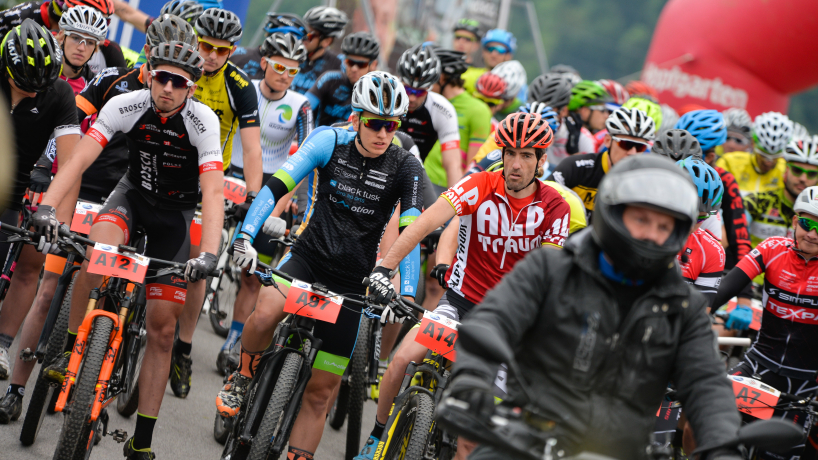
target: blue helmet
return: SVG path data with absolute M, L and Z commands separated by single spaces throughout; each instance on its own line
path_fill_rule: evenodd
M 715 110 L 696 110 L 685 114 L 676 122 L 675 129 L 684 129 L 695 136 L 704 152 L 724 143 L 726 140 L 727 132 L 723 114 Z
M 481 40 L 481 46 L 485 46 L 488 42 L 495 42 L 503 44 L 509 49 L 512 54 L 516 53 L 516 47 L 517 43 L 515 38 L 512 33 L 502 29 L 490 29 Z
M 679 160 L 676 164 L 687 171 L 690 175 L 697 190 L 699 198 L 698 209 L 700 214 L 711 213 L 720 209 L 724 192 L 724 187 L 721 179 L 717 171 L 701 159 L 692 156 L 682 160 Z
M 548 123 L 553 133 L 556 133 L 559 127 L 559 122 L 557 113 L 549 106 L 547 104 L 539 102 L 532 102 L 519 107 L 518 111 L 526 113 L 539 113 Z

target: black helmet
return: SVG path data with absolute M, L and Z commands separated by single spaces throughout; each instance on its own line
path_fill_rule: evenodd
M 334 7 L 320 6 L 316 6 L 307 11 L 304 16 L 304 21 L 314 30 L 327 37 L 339 38 L 343 35 L 343 31 L 349 21 L 347 15 L 343 12 Z
M 0 57 L 8 75 L 18 88 L 26 92 L 44 92 L 49 89 L 58 78 L 62 70 L 63 56 L 59 45 L 51 33 L 31 19 L 26 19 L 22 24 L 13 28 L 7 33 L 0 46 Z
M 539 76 L 533 80 L 528 90 L 528 102 L 542 102 L 558 110 L 559 109 L 568 105 L 571 99 L 573 84 L 570 78 L 563 74 L 550 72 Z
M 656 139 L 652 147 L 651 152 L 668 157 L 674 161 L 685 159 L 691 156 L 702 159 L 702 150 L 697 138 L 684 129 L 670 129 L 659 134 Z
M 177 16 L 190 23 L 194 23 L 199 16 L 203 13 L 204 7 L 196 1 L 190 0 L 171 0 L 164 5 L 160 11 L 160 15 L 169 14 Z
M 468 65 L 466 61 L 466 55 L 462 52 L 449 49 L 435 49 L 436 54 L 440 60 L 441 64 L 441 70 L 442 74 L 448 76 L 446 77 L 458 76 L 462 74 L 468 69 Z
M 204 60 L 199 53 L 195 45 L 177 41 L 161 43 L 157 46 L 152 48 L 149 62 L 151 67 L 155 67 L 163 64 L 175 66 L 191 74 L 191 79 L 195 82 L 201 77 Z
M 163 14 L 152 22 L 149 26 L 146 32 L 146 42 L 150 49 L 164 42 L 177 41 L 186 43 L 193 46 L 197 45 L 198 39 L 193 27 L 181 17 L 169 14 Z
M 685 244 L 698 216 L 698 195 L 688 173 L 670 160 L 657 155 L 636 155 L 622 160 L 605 175 L 598 189 L 592 220 L 592 237 L 611 260 L 615 269 L 632 280 L 655 280 L 674 268 L 676 256 Z M 666 242 L 660 246 L 652 242 L 633 238 L 621 219 L 626 205 L 650 208 L 671 215 L 675 220 L 673 232 Z
M 404 85 L 419 89 L 427 89 L 439 81 L 441 72 L 441 62 L 434 51 L 432 46 L 424 44 L 419 44 L 405 51 L 401 56 L 397 64 L 397 75 Z
M 196 21 L 195 28 L 199 36 L 206 36 L 227 41 L 231 43 L 236 43 L 242 38 L 242 28 L 240 20 L 237 15 L 230 11 L 218 8 L 209 8 L 202 13 Z
M 299 39 L 303 39 L 307 32 L 307 24 L 297 15 L 289 13 L 267 13 L 266 22 L 264 26 L 264 30 L 267 36 L 275 32 L 292 33 Z
M 301 41 L 293 34 L 280 32 L 276 32 L 271 34 L 265 39 L 260 48 L 261 55 L 265 57 L 280 56 L 287 59 L 295 60 L 302 63 L 307 57 L 307 52 Z
M 460 30 L 464 30 L 474 34 L 479 40 L 481 38 L 480 29 L 480 22 L 474 19 L 462 18 L 456 22 L 453 28 L 453 32 L 456 32 Z
M 377 38 L 373 35 L 367 32 L 356 32 L 346 36 L 343 41 L 341 47 L 341 51 L 348 56 L 353 55 L 366 57 L 370 59 L 378 59 L 380 48 Z

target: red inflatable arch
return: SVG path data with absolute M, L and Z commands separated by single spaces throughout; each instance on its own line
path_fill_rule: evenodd
M 753 116 L 766 111 L 787 112 L 790 94 L 805 90 L 818 83 L 818 42 L 816 38 L 818 27 L 818 0 L 669 0 L 660 15 L 648 53 L 641 79 L 657 89 L 661 101 L 678 109 L 687 104 L 696 104 L 722 111 L 729 107 L 743 107 Z

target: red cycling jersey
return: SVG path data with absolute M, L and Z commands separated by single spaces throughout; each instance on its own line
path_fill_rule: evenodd
M 715 295 L 718 289 L 724 269 L 725 259 L 725 251 L 719 240 L 707 231 L 699 228 L 689 236 L 684 248 L 677 257 L 681 267 L 683 276 L 687 282 L 694 285 L 702 293 Z M 682 254 L 686 255 L 686 262 L 682 262 Z
M 479 303 L 487 291 L 495 286 L 506 273 L 531 250 L 542 245 L 561 247 L 569 234 L 570 206 L 555 189 L 536 181 L 536 190 L 531 196 L 519 199 L 507 195 L 502 171 L 472 173 L 441 195 L 452 205 L 460 219 L 457 254 L 446 276 L 449 288 L 473 303 Z

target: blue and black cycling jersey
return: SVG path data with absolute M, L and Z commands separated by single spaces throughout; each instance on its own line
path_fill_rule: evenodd
M 341 69 L 341 61 L 337 55 L 326 50 L 323 55 L 317 59 L 312 61 L 308 60 L 304 62 L 300 65 L 300 72 L 295 76 L 291 85 L 290 89 L 302 94 L 306 94 L 312 87 L 320 76 L 325 72 L 332 70 L 337 70 Z
M 336 70 L 323 73 L 318 79 L 315 84 L 306 94 L 312 108 L 316 122 L 316 126 L 330 126 L 335 123 L 346 121 L 351 112 L 351 97 L 353 85 L 343 70 Z
M 369 274 L 375 265 L 378 248 L 383 233 L 397 205 L 401 205 L 400 230 L 413 222 L 421 213 L 423 188 L 421 164 L 409 152 L 391 143 L 385 153 L 375 158 L 367 158 L 360 154 L 355 143 L 357 133 L 340 128 L 322 127 L 315 130 L 298 150 L 266 183 L 251 206 L 241 231 L 254 239 L 278 200 L 294 189 L 301 180 L 315 170 L 313 210 L 305 229 L 292 248 L 292 252 L 311 262 L 313 269 L 336 280 L 358 283 Z M 401 295 L 415 296 L 420 268 L 419 245 L 401 263 Z

